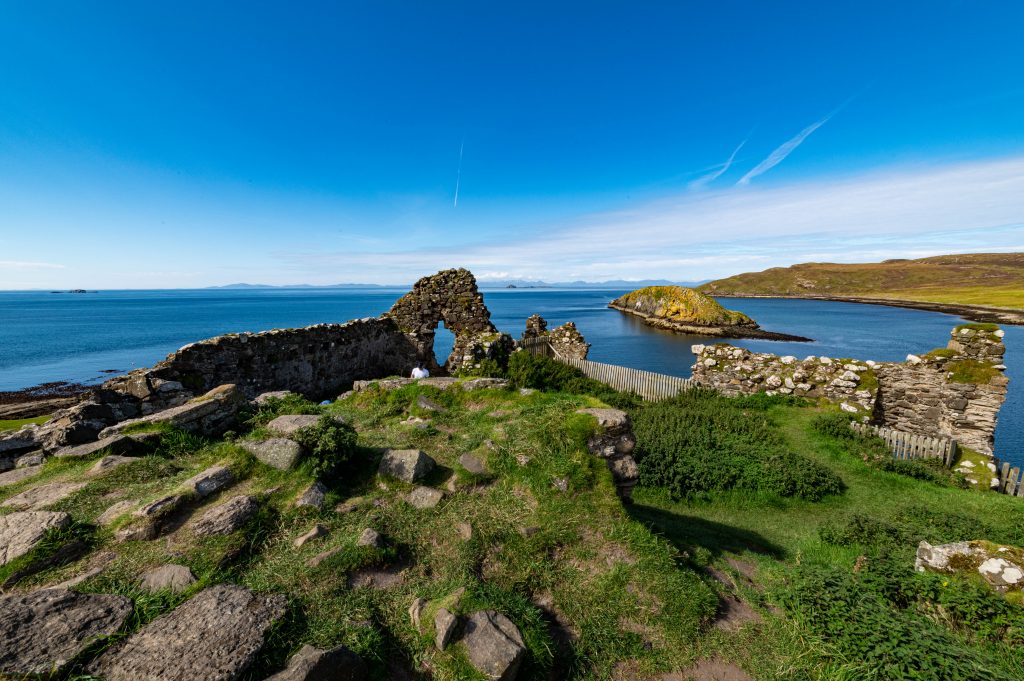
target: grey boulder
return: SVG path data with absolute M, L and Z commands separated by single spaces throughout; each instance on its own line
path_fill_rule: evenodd
M 467 621 L 463 638 L 470 661 L 476 669 L 493 681 L 510 681 L 515 678 L 526 652 L 525 644 L 517 627 L 505 616 L 492 610 L 474 612 Z
M 234 497 L 225 503 L 207 510 L 194 524 L 192 529 L 197 536 L 227 535 L 241 528 L 259 509 L 259 504 L 255 496 L 241 495 Z
M 281 437 L 273 438 L 263 441 L 242 441 L 240 446 L 264 464 L 282 470 L 287 470 L 293 468 L 303 456 L 304 450 L 300 444 L 290 439 Z
M 383 475 L 387 475 L 409 483 L 415 482 L 423 478 L 433 470 L 436 464 L 432 458 L 420 450 L 413 449 L 399 450 L 389 449 L 384 452 L 378 472 Z
M 181 592 L 197 581 L 188 567 L 179 565 L 167 564 L 148 571 L 142 577 L 140 581 L 142 589 L 152 593 L 167 589 L 175 593 Z

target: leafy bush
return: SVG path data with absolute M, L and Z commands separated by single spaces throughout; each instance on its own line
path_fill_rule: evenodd
M 704 492 L 736 488 L 763 491 L 784 496 L 796 496 L 813 500 L 841 492 L 843 488 L 841 480 L 828 469 L 788 449 L 775 424 L 764 414 L 744 408 L 744 402 L 723 397 L 711 391 L 690 390 L 672 399 L 647 405 L 633 412 L 634 431 L 638 441 L 636 453 L 643 485 L 665 487 L 673 497 L 680 498 Z
M 1007 611 L 985 597 L 980 608 L 972 607 L 963 597 L 972 591 L 951 595 L 936 595 L 937 601 L 925 600 L 929 592 L 918 589 L 921 578 L 930 586 L 936 584 L 931 576 L 917 577 L 909 567 L 885 561 L 877 562 L 869 560 L 865 572 L 853 574 L 841 568 L 806 565 L 797 568 L 780 596 L 781 603 L 794 617 L 835 648 L 842 658 L 858 661 L 865 678 L 894 679 L 977 679 L 998 680 L 1018 678 L 1008 670 L 1001 669 L 996 656 L 984 656 L 966 640 L 923 614 L 941 603 L 953 604 L 960 622 L 989 622 L 981 635 L 1002 638 L 1015 629 L 1006 619 Z
M 859 545 L 867 547 L 872 547 L 888 543 L 897 543 L 903 541 L 906 537 L 904 531 L 896 525 L 881 519 L 862 513 L 854 513 L 843 522 L 835 522 L 824 525 L 819 530 L 819 535 L 824 542 L 842 546 Z
M 811 422 L 811 426 L 814 431 L 822 435 L 839 439 L 848 440 L 856 439 L 859 435 L 850 427 L 851 419 L 846 414 L 835 412 L 827 412 L 816 415 Z
M 587 377 L 577 369 L 547 357 L 533 355 L 527 352 L 517 352 L 511 355 L 509 362 L 508 377 L 513 387 L 520 388 L 529 388 L 549 392 L 561 392 L 593 396 L 616 408 L 627 409 L 638 407 L 642 402 L 638 396 L 617 391 L 600 382 Z
M 357 438 L 356 432 L 350 425 L 339 421 L 329 415 L 322 415 L 316 424 L 299 430 L 294 437 L 308 452 L 304 463 L 317 478 L 329 478 L 337 475 L 341 466 L 351 458 L 356 448 Z

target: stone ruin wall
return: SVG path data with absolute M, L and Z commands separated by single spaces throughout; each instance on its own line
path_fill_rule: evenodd
M 104 388 L 132 395 L 157 409 L 169 406 L 166 402 L 182 389 L 193 394 L 202 394 L 215 387 L 229 383 L 235 384 L 250 398 L 264 392 L 290 390 L 314 398 L 334 397 L 344 387 L 359 378 L 378 377 L 407 373 L 416 361 L 415 345 L 388 318 L 368 318 L 341 324 L 322 324 L 296 329 L 280 329 L 258 333 L 228 334 L 187 345 L 152 368 L 135 371 L 107 382 Z
M 921 435 L 951 437 L 964 446 L 992 455 L 998 412 L 1006 396 L 1008 380 L 1004 373 L 1002 332 L 966 325 L 954 329 L 946 349 L 919 356 L 911 355 L 902 363 L 844 360 L 813 356 L 800 360 L 795 357 L 753 352 L 725 344 L 692 346 L 697 360 L 693 367 L 693 378 L 696 383 L 733 396 L 759 393 L 792 395 L 827 399 L 851 414 L 861 414 L 866 421 Z M 989 376 L 986 383 L 961 383 L 950 380 L 952 370 L 964 362 L 972 363 Z
M 109 380 L 76 405 L 57 412 L 49 423 L 0 436 L 0 471 L 15 453 L 39 449 L 48 451 L 95 441 L 101 431 L 117 423 L 176 407 L 219 386 L 233 384 L 249 400 L 265 392 L 292 391 L 314 399 L 332 398 L 357 380 L 407 375 L 417 362 L 425 362 L 436 374 L 476 368 L 487 358 L 504 365 L 517 346 L 510 336 L 495 329 L 471 271 L 457 268 L 423 278 L 384 315 L 337 324 L 320 324 L 302 328 L 225 335 L 189 344 L 149 369 L 140 369 Z M 558 343 L 564 352 L 586 355 L 588 346 L 571 322 L 551 332 L 552 343 Z M 454 349 L 443 368 L 437 363 L 433 349 L 435 330 L 441 321 L 457 335 Z

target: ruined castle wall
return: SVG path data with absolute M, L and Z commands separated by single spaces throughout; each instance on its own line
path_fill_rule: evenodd
M 106 388 L 133 395 L 144 401 L 157 403 L 156 408 L 164 408 L 181 388 L 193 394 L 201 394 L 222 384 L 236 384 L 250 397 L 269 391 L 288 390 L 316 398 L 336 396 L 337 392 L 355 380 L 407 374 L 416 363 L 416 347 L 390 318 L 368 318 L 341 324 L 322 324 L 296 329 L 281 329 L 258 333 L 229 334 L 197 342 L 184 347 L 150 369 L 136 371 L 108 382 Z
M 816 357 L 802 359 L 753 352 L 725 344 L 692 347 L 697 357 L 693 370 L 693 381 L 728 395 L 786 394 L 831 400 L 852 414 L 859 414 L 873 423 L 920 435 L 953 437 L 959 444 L 992 455 L 998 413 L 1006 396 L 1008 380 L 1004 374 L 1002 331 L 982 325 L 965 325 L 953 329 L 947 348 L 919 356 L 912 355 L 903 363 L 866 362 Z

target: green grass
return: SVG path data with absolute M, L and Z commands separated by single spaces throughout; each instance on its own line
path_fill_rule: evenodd
M 17 588 L 41 588 L 80 574 L 102 550 L 116 554 L 102 573 L 75 587 L 79 591 L 122 594 L 132 599 L 135 612 L 122 633 L 96 646 L 64 674 L 70 679 L 105 646 L 168 612 L 207 585 L 228 581 L 287 596 L 290 607 L 243 678 L 255 681 L 275 672 L 304 643 L 324 648 L 345 644 L 368 661 L 373 679 L 387 679 L 388 663 L 429 670 L 436 680 L 479 679 L 459 644 L 441 653 L 433 645 L 432 615 L 442 606 L 464 616 L 484 607 L 500 610 L 517 624 L 529 649 L 520 679 L 611 679 L 624 662 L 641 678 L 653 678 L 714 657 L 733 662 L 758 679 L 899 678 L 890 658 L 876 655 L 895 635 L 922 636 L 921 678 L 928 678 L 940 653 L 955 677 L 970 660 L 993 673 L 959 678 L 1005 678 L 1021 661 L 1010 602 L 967 582 L 948 585 L 912 571 L 916 542 L 975 538 L 1024 546 L 1024 507 L 1017 498 L 956 488 L 948 477 L 916 479 L 917 469 L 882 470 L 874 444 L 821 426 L 822 410 L 797 399 L 763 397 L 730 401 L 697 392 L 676 403 L 646 405 L 533 360 L 517 360 L 515 380 L 567 392 L 467 391 L 414 385 L 390 392 L 373 387 L 322 409 L 299 400 L 283 400 L 252 412 L 236 436 L 249 437 L 278 414 L 300 411 L 344 416 L 359 434 L 340 475 L 331 481 L 324 510 L 296 509 L 292 501 L 313 480 L 308 466 L 289 472 L 268 468 L 230 441 L 213 441 L 170 430 L 153 453 L 97 477 L 83 477 L 97 458 L 48 460 L 37 479 L 0 490 L 0 501 L 41 482 L 84 479 L 90 484 L 53 507 L 68 512 L 94 547 L 91 557 L 25 577 Z M 843 483 L 826 494 L 786 495 L 787 486 L 704 484 L 697 494 L 677 494 L 653 485 L 637 488 L 633 506 L 621 504 L 606 464 L 586 450 L 596 422 L 576 409 L 606 403 L 584 393 L 591 389 L 629 409 L 646 455 L 665 442 L 688 453 L 685 466 L 702 467 L 709 482 L 727 463 L 739 461 L 752 482 L 775 455 Z M 132 520 L 126 515 L 109 527 L 95 527 L 96 518 L 118 500 L 142 503 L 176 491 L 187 478 L 216 463 L 229 464 L 238 482 L 208 500 L 191 499 L 158 540 L 116 543 L 114 533 Z M 413 485 L 376 475 L 380 447 L 424 449 L 439 465 L 425 483 L 447 491 L 437 508 L 418 510 L 403 500 Z M 229 536 L 198 537 L 190 523 L 208 508 L 243 492 L 261 498 L 261 510 L 243 529 Z M 145 594 L 138 586 L 143 571 L 170 562 L 187 565 L 199 581 L 182 594 Z M 727 589 L 743 599 L 760 619 L 731 632 L 711 626 L 721 596 Z M 357 586 L 354 581 L 371 569 L 401 576 L 386 590 Z M 462 471 L 457 459 L 467 451 L 484 460 L 491 475 L 476 478 Z M 429 600 L 422 630 L 416 630 L 406 611 L 416 597 Z M 386 538 L 381 550 L 355 546 L 360 533 L 369 526 Z M 296 549 L 293 542 L 318 522 L 328 535 Z M 419 396 L 429 397 L 445 410 L 428 414 L 415 405 Z M 426 430 L 402 425 L 412 413 L 431 418 Z M 554 621 L 571 631 L 571 646 L 559 644 Z M 308 560 L 332 548 L 340 551 L 313 569 Z M 710 577 L 710 567 L 735 582 L 729 590 Z M 54 534 L 38 551 L 51 552 L 66 539 Z M 336 503 L 362 498 L 352 512 L 335 512 Z M 471 525 L 472 537 L 465 541 L 456 529 L 461 522 Z M 905 595 L 906 605 L 893 605 L 892 591 Z M 929 615 L 940 604 L 949 621 Z
M 865 297 L 939 303 L 984 305 L 1019 309 L 1024 307 L 1024 253 L 972 254 L 862 264 L 806 263 L 784 268 L 773 268 L 760 272 L 746 273 L 704 284 L 698 288 L 706 294 Z M 965 286 L 964 281 L 985 281 L 985 286 Z
M 993 378 L 1003 374 L 990 363 L 971 359 L 963 359 L 950 362 L 945 365 L 945 369 L 950 372 L 949 381 L 956 383 L 977 384 L 982 385 L 987 384 Z
M 38 424 L 40 425 L 47 422 L 51 417 L 47 415 L 24 419 L 4 420 L 0 418 L 0 432 L 17 430 L 26 425 L 33 424 Z

